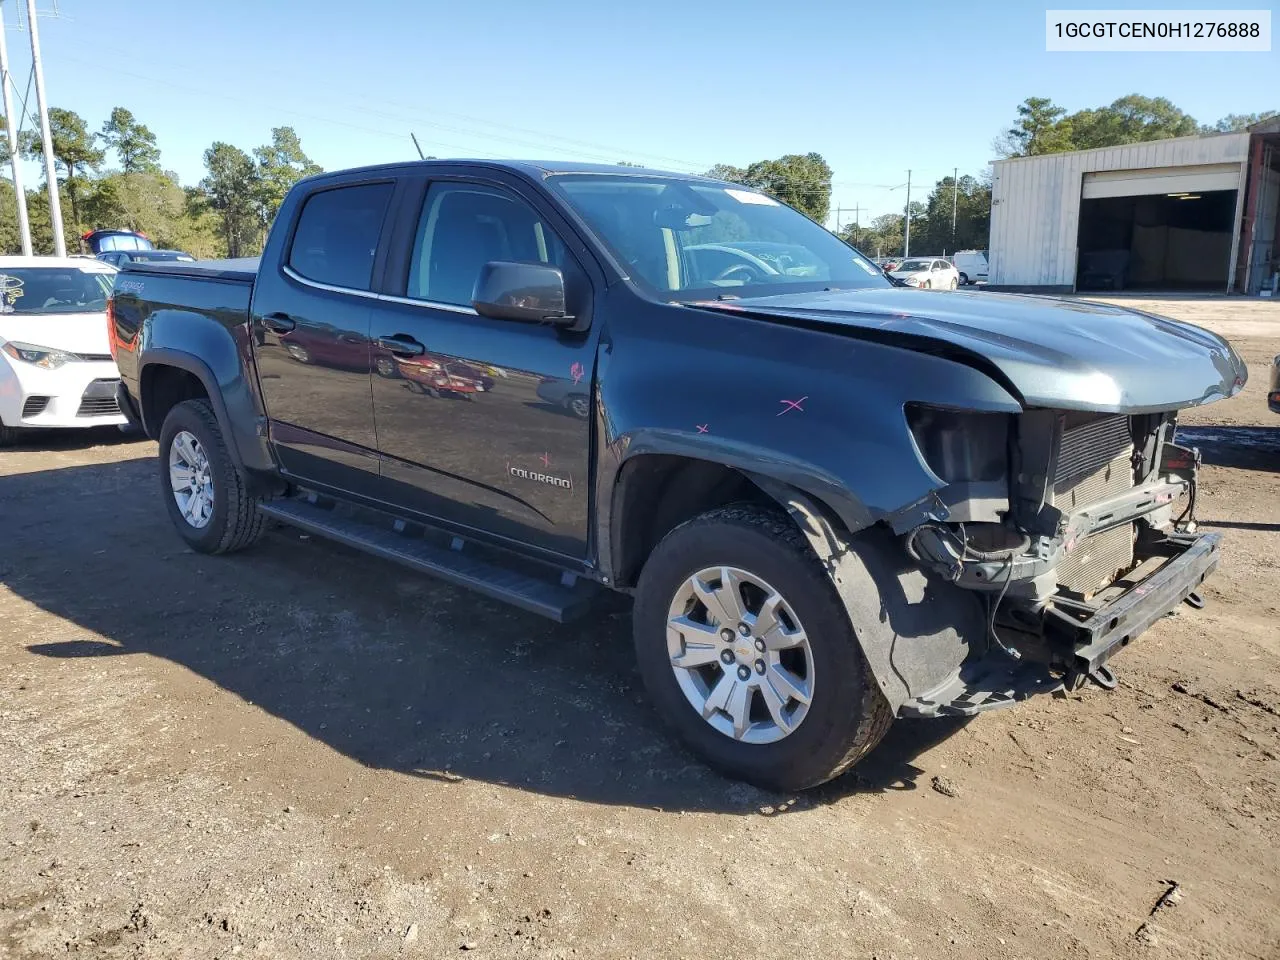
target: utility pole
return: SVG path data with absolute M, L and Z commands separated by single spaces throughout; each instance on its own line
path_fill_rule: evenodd
M 903 255 L 904 259 L 909 257 L 910 223 L 911 170 L 909 168 L 908 174 L 905 215 L 904 242 L 904 250 Z M 33 0 L 28 1 L 33 3 Z
M 28 257 L 33 254 L 25 193 L 22 183 L 17 124 L 19 118 L 14 114 L 10 91 L 12 82 L 10 73 L 6 42 L 4 33 L 3 4 L 0 0 L 0 86 L 2 86 L 2 100 L 6 123 L 8 145 L 11 157 L 12 176 L 23 255 Z
M 958 205 L 958 167 L 953 169 L 953 199 L 952 236 L 953 256 L 955 252 L 956 240 L 957 205 Z
M 32 52 L 32 68 L 40 125 L 47 185 L 49 194 L 49 209 L 56 257 L 66 257 L 66 251 L 58 187 L 44 87 L 37 21 L 36 0 L 27 0 L 28 22 Z
M 860 227 L 860 203 L 856 203 L 854 207 L 850 208 L 846 208 L 838 206 L 836 212 L 836 226 L 835 233 L 839 237 L 842 223 L 842 212 L 847 209 L 854 211 L 854 226 L 855 230 L 854 235 L 855 247 Z

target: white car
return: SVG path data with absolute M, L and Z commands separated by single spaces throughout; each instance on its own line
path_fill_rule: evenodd
M 962 250 L 955 253 L 951 260 L 958 271 L 961 285 L 971 285 L 988 280 L 989 272 L 989 266 L 986 251 L 976 250 Z
M 95 259 L 79 258 L 0 256 L 0 443 L 12 440 L 25 428 L 85 427 L 126 424 L 115 399 L 119 375 L 110 351 L 105 310 L 116 269 Z
M 889 275 L 903 281 L 909 286 L 925 289 L 940 289 L 955 290 L 959 285 L 959 274 L 955 267 L 943 258 L 908 258 L 897 265 Z

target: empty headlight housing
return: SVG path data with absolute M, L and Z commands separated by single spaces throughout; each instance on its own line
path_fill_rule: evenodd
M 910 402 L 906 407 L 906 419 L 920 455 L 933 473 L 948 484 L 999 481 L 1007 475 L 1009 434 L 1012 416 L 1008 414 L 957 410 Z

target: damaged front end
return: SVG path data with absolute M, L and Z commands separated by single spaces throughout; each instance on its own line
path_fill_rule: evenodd
M 981 597 L 986 611 L 985 643 L 971 641 L 963 663 L 929 691 L 913 692 L 898 705 L 898 716 L 968 715 L 1009 704 L 1037 692 L 1080 685 L 1089 677 L 1104 686 L 1115 686 L 1106 660 L 1184 600 L 1198 603 L 1197 587 L 1218 565 L 1219 535 L 1194 532 L 1198 452 L 1175 443 L 1176 410 L 1134 415 L 1039 409 L 1014 414 L 976 413 L 911 404 L 905 412 L 921 458 L 940 482 L 933 498 L 889 519 L 909 556 L 926 572 Z

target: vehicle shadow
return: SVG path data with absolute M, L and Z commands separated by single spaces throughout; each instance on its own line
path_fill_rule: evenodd
M 586 620 L 564 627 L 286 528 L 275 529 L 255 548 L 229 558 L 194 554 L 173 532 L 157 491 L 153 461 L 146 459 L 0 477 L 0 497 L 8 534 L 0 545 L 0 580 L 16 595 L 96 636 L 29 644 L 33 655 L 66 659 L 150 655 L 178 663 L 364 765 L 447 782 L 468 778 L 599 803 L 750 814 L 776 814 L 865 792 L 911 789 L 924 770 L 915 763 L 920 754 L 959 728 L 947 720 L 898 723 L 880 747 L 851 773 L 803 798 L 782 797 L 719 778 L 667 736 L 644 696 L 632 661 L 629 609 L 608 601 Z
M 140 431 L 123 430 L 116 426 L 103 426 L 72 429 L 43 429 L 37 428 L 23 429 L 16 440 L 4 445 L 0 451 L 71 451 L 136 442 L 145 438 Z

